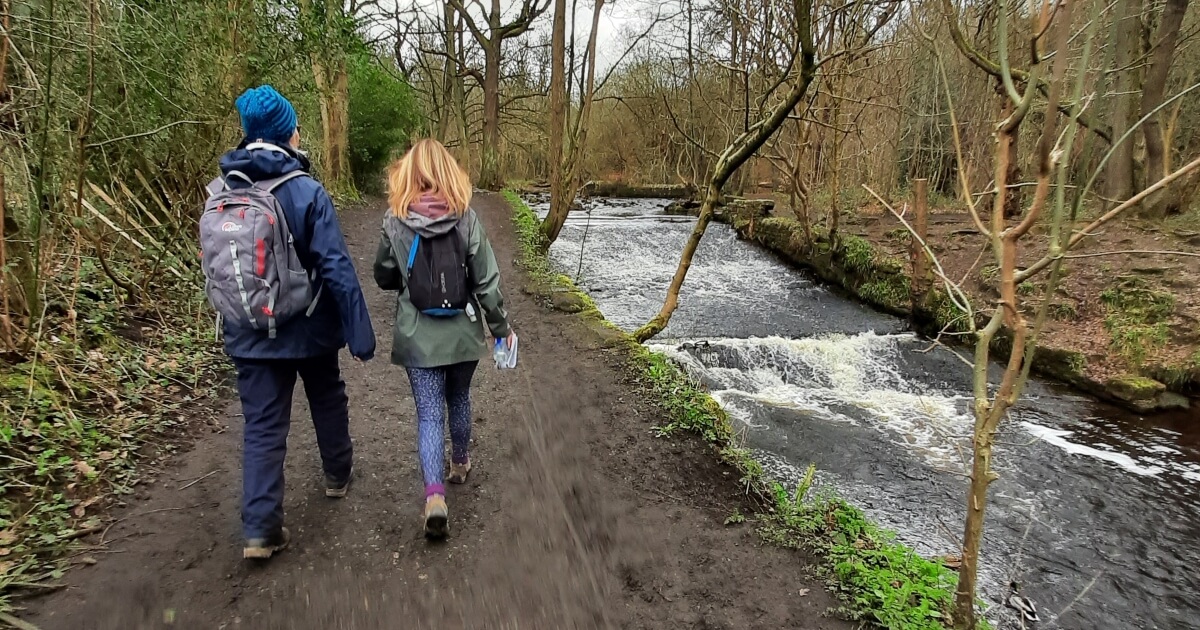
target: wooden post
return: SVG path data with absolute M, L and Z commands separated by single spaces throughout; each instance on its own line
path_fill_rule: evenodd
M 919 312 L 924 310 L 925 297 L 928 290 L 928 282 L 930 271 L 930 262 L 922 244 L 928 242 L 928 207 L 927 203 L 928 187 L 928 179 L 915 179 L 914 184 L 914 197 L 913 201 L 914 213 L 913 227 L 916 234 L 912 237 L 910 250 L 912 269 L 910 292 L 912 304 L 911 316 L 915 319 L 919 319 Z

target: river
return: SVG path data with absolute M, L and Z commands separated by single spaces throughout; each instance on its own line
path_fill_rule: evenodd
M 970 428 L 970 369 L 955 353 L 912 336 L 903 320 L 873 311 L 830 290 L 761 249 L 737 239 L 731 227 L 713 223 L 699 248 L 669 327 L 648 346 L 675 359 L 706 386 L 745 432 L 746 442 L 773 477 L 791 484 L 809 464 L 816 464 L 819 484 L 833 489 L 925 556 L 957 553 L 963 520 Z M 981 578 L 988 618 L 1000 627 L 1021 627 L 1003 605 L 1013 583 L 1039 607 L 1042 628 L 1099 629 L 1200 629 L 1200 417 L 1190 414 L 1142 418 L 1055 385 L 1035 380 L 1001 430 L 994 464 L 1001 478 L 991 487 Z M 605 317 L 629 331 L 656 314 L 695 218 L 663 215 L 664 200 L 592 199 L 571 216 L 551 251 L 552 263 L 592 296 Z M 531 199 L 535 212 L 545 214 L 545 200 Z

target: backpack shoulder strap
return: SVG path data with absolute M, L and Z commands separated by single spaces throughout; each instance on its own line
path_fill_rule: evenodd
M 409 252 L 407 262 L 407 269 L 410 274 L 414 263 L 420 240 L 420 235 L 414 232 L 414 235 L 411 243 L 409 247 Z
M 285 174 L 278 177 L 258 182 L 253 182 L 254 186 L 267 192 L 274 192 L 274 190 L 286 182 L 299 177 L 307 176 L 308 174 L 303 171 L 298 169 Z
M 470 239 L 470 235 L 477 217 L 475 213 L 472 209 L 468 209 L 459 220 L 455 228 L 461 236 L 463 245 L 469 249 Z
M 229 189 L 225 181 L 222 177 L 217 177 L 208 183 L 205 187 L 205 190 L 209 198 L 223 191 Z
M 406 250 L 408 253 L 408 268 L 411 268 L 412 263 L 415 259 L 415 245 L 416 233 L 409 228 L 393 215 L 389 211 L 385 216 L 383 223 L 383 232 L 390 242 L 394 253 L 399 258 Z

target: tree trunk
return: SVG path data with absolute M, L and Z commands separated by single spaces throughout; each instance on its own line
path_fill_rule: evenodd
M 581 92 L 578 116 L 571 128 L 567 138 L 559 143 L 562 147 L 559 163 L 551 165 L 552 173 L 557 165 L 557 178 L 552 176 L 551 209 L 542 226 L 544 238 L 543 246 L 547 248 L 556 240 L 575 200 L 580 184 L 580 158 L 586 148 L 595 88 L 596 51 L 600 18 L 604 0 L 595 0 L 592 22 L 585 61 L 586 67 L 582 74 Z M 566 122 L 568 108 L 564 81 L 562 96 L 562 112 L 559 122 L 552 129 L 552 133 L 561 131 Z M 557 203 L 554 188 L 556 182 L 560 185 Z M 574 20 L 574 11 L 572 7 L 572 20 Z
M 972 470 L 969 487 L 959 579 L 956 595 L 956 606 L 957 612 L 954 617 L 954 627 L 964 630 L 971 630 L 975 628 L 974 600 L 977 584 L 979 550 L 983 539 L 985 510 L 991 478 L 990 464 L 992 447 L 990 436 L 983 435 L 977 430 L 974 446 Z M 983 424 L 986 420 L 981 418 L 976 420 L 977 425 Z
M 556 239 L 569 213 L 572 200 L 567 198 L 566 192 L 567 184 L 563 177 L 565 120 L 566 116 L 566 68 L 565 64 L 566 16 L 566 0 L 554 0 L 554 10 L 551 43 L 551 75 L 549 89 L 549 152 L 550 206 L 548 215 L 542 226 L 543 241 L 541 246 L 547 248 Z
M 1151 113 L 1162 104 L 1179 33 L 1188 5 L 1188 0 L 1166 0 L 1155 39 L 1141 100 L 1141 116 L 1150 116 L 1143 124 L 1146 154 L 1146 178 L 1148 182 L 1155 182 L 1169 174 L 1169 161 L 1165 158 L 1171 147 L 1166 141 L 1161 122 L 1161 112 Z M 1167 212 L 1166 204 L 1161 203 L 1161 196 L 1156 196 L 1144 208 L 1144 214 L 1161 217 Z
M 451 3 L 443 3 L 443 43 L 445 55 L 443 62 L 443 70 L 441 91 L 442 103 L 438 118 L 437 135 L 440 142 L 444 145 L 450 144 L 450 131 L 455 117 L 454 110 L 454 84 L 458 79 L 459 71 L 457 65 L 457 52 L 455 32 L 455 11 Z
M 347 65 L 344 58 L 324 59 L 314 56 L 312 67 L 318 90 L 321 115 L 323 151 L 322 161 L 324 185 L 331 191 L 341 194 L 355 194 L 349 162 L 348 140 L 349 126 Z
M 461 164 L 469 171 L 473 162 L 467 113 L 466 94 L 461 66 L 455 66 L 460 71 L 454 79 L 452 93 L 452 105 L 454 109 L 454 122 L 459 146 L 457 156 Z M 462 58 L 462 51 L 466 49 L 462 40 L 464 27 L 462 16 L 457 16 L 454 22 L 453 40 L 456 46 L 456 62 Z
M 321 12 L 324 31 L 310 43 L 310 60 L 320 102 L 323 153 L 322 160 L 324 186 L 335 194 L 356 195 L 349 163 L 349 101 L 347 60 L 333 21 L 343 10 L 340 0 L 304 0 L 301 6 L 302 12 L 312 15 L 314 1 L 323 2 Z
M 1116 15 L 1117 22 L 1114 31 L 1114 66 L 1116 74 L 1110 113 L 1110 123 L 1114 143 L 1131 128 L 1135 108 L 1133 100 L 1137 85 L 1137 70 L 1133 67 L 1138 56 L 1139 33 L 1141 20 L 1142 0 L 1119 0 Z M 1122 202 L 1133 194 L 1134 146 L 1131 139 L 1116 146 L 1106 169 L 1106 191 L 1108 198 Z
M 721 195 L 721 186 L 711 181 L 706 189 L 698 220 L 684 247 L 677 269 L 668 288 L 664 303 L 658 315 L 635 332 L 634 336 L 639 342 L 643 342 L 662 332 L 667 326 L 674 311 L 678 307 L 679 294 L 695 253 L 710 222 Z
M 500 159 L 499 155 L 500 133 L 499 123 L 500 115 L 500 95 L 499 88 L 501 41 L 493 35 L 492 43 L 485 51 L 484 93 L 483 97 L 484 113 L 481 171 L 478 185 L 482 188 L 492 190 L 499 189 L 503 184 L 503 178 L 500 172 Z

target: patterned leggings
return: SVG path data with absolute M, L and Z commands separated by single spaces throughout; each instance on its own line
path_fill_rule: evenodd
M 418 449 L 427 496 L 434 494 L 444 494 L 444 441 L 445 409 L 449 408 L 449 422 L 452 447 L 452 462 L 467 463 L 471 428 L 470 384 L 479 361 L 473 361 L 433 368 L 407 368 L 416 406 L 418 425 Z

